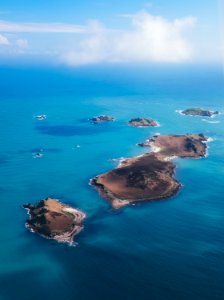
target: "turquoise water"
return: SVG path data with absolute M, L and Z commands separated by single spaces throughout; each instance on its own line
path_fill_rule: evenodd
M 224 265 L 224 199 L 223 195 L 224 161 L 223 157 L 224 141 L 224 114 L 208 120 L 196 117 L 183 117 L 174 110 L 197 106 L 224 112 L 224 89 L 222 72 L 217 66 L 159 67 L 129 67 L 110 66 L 74 69 L 46 68 L 0 68 L 0 120 L 0 179 L 1 211 L 0 226 L 0 300 L 34 299 L 123 300 L 204 300 L 223 299 Z M 215 140 L 209 144 L 209 157 L 199 160 L 177 159 L 176 177 L 184 184 L 179 194 L 172 199 L 133 206 L 114 212 L 89 184 L 89 179 L 116 166 L 113 158 L 130 157 L 143 153 L 146 149 L 138 148 L 135 144 L 158 132 L 162 134 L 171 133 L 204 133 Z M 27 231 L 24 225 L 27 216 L 21 205 L 28 202 L 33 203 L 48 196 L 55 197 L 88 213 L 84 231 L 76 238 L 77 246 L 72 247 L 42 238 Z M 131 117 L 154 117 L 162 126 L 158 128 L 133 128 L 126 125 Z M 118 121 L 108 124 L 92 125 L 86 119 L 99 114 L 113 115 Z M 41 159 L 34 159 L 32 154 L 42 148 L 44 155 Z M 47 114 L 47 120 L 37 121 L 32 117 L 38 114 Z

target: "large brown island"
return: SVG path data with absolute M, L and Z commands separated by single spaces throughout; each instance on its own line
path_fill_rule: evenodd
M 86 216 L 83 212 L 62 203 L 55 199 L 49 198 L 40 201 L 36 206 L 29 204 L 22 206 L 28 210 L 29 218 L 26 223 L 26 227 L 30 229 L 33 232 L 35 232 L 46 238 L 52 239 L 63 242 L 72 243 L 74 236 L 78 234 L 82 230 L 83 226 L 82 223 Z
M 91 184 L 96 188 L 103 197 L 110 201 L 113 208 L 118 208 L 126 206 L 132 203 L 168 198 L 176 194 L 182 185 L 174 178 L 175 164 L 169 160 L 174 156 L 198 158 L 206 155 L 206 138 L 203 134 L 195 135 L 188 134 L 186 135 L 175 135 L 155 136 L 147 142 L 146 146 L 150 146 L 155 152 L 148 153 L 141 156 L 125 160 L 116 168 L 103 174 L 97 176 L 91 180 Z
M 91 182 L 98 190 L 102 196 L 109 200 L 114 208 L 119 208 L 128 205 L 128 204 L 142 201 L 155 200 L 169 197 L 177 193 L 180 187 L 180 183 L 173 178 L 175 166 L 172 162 L 164 160 L 164 157 L 154 153 L 150 153 L 139 157 L 125 160 L 119 167 L 104 174 L 95 177 Z

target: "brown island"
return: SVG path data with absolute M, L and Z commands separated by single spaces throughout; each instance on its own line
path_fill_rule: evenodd
M 159 126 L 158 122 L 157 122 L 150 118 L 133 118 L 135 119 L 131 119 L 128 123 L 130 126 L 137 127 L 154 127 Z
M 82 223 L 86 216 L 83 212 L 62 203 L 55 199 L 49 198 L 40 201 L 36 206 L 29 204 L 22 206 L 28 210 L 29 218 L 26 223 L 26 227 L 30 229 L 33 232 L 35 232 L 46 238 L 53 239 L 57 241 L 66 242 L 72 244 L 74 236 L 78 234 L 83 228 Z
M 176 156 L 183 157 L 192 157 L 196 158 L 204 156 L 206 152 L 206 146 L 205 141 L 207 140 L 202 134 L 196 135 L 187 135 L 180 135 L 154 136 L 150 141 L 150 146 L 156 148 L 156 152 L 147 153 L 141 156 L 124 160 L 117 168 L 103 174 L 97 176 L 91 180 L 91 184 L 96 188 L 103 197 L 110 201 L 113 208 L 118 208 L 126 206 L 132 203 L 136 203 L 146 201 L 164 199 L 172 196 L 176 194 L 182 185 L 174 178 L 175 164 L 170 161 L 170 157 Z
M 111 116 L 103 115 L 99 115 L 101 116 L 97 116 L 89 119 L 90 122 L 94 124 L 102 123 L 106 122 L 110 122 L 115 120 L 115 118 Z
M 204 157 L 206 154 L 206 148 L 207 148 L 206 144 L 207 138 L 202 134 L 188 134 L 184 135 L 155 135 L 151 138 L 147 140 L 143 143 L 138 144 L 139 146 L 146 147 L 151 147 L 154 152 L 158 152 L 163 155 L 169 157 L 176 156 L 184 158 L 185 157 L 195 158 Z
M 176 194 L 180 187 L 180 183 L 173 178 L 175 166 L 172 162 L 165 161 L 163 157 L 158 154 L 150 153 L 140 157 L 128 159 L 122 162 L 122 163 L 119 167 L 104 174 L 97 176 L 91 180 L 92 185 L 94 185 L 103 197 L 109 200 L 114 208 L 119 208 L 136 202 L 154 200 L 166 198 Z
M 217 111 L 211 111 L 199 108 L 190 108 L 182 111 L 181 112 L 182 114 L 187 115 L 194 116 L 211 117 L 216 115 L 220 113 Z

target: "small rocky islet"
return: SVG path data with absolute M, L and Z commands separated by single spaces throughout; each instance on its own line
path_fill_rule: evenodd
M 207 138 L 201 134 L 187 134 L 185 135 L 157 135 L 148 140 L 144 146 L 148 146 L 152 148 L 153 151 L 138 157 L 124 160 L 118 167 L 110 171 L 95 177 L 91 180 L 91 184 L 98 190 L 100 194 L 110 202 L 113 208 L 118 208 L 126 206 L 132 203 L 136 203 L 146 201 L 164 199 L 175 195 L 181 187 L 181 185 L 174 177 L 175 164 L 169 160 L 176 156 L 180 157 L 199 158 L 206 155 L 206 144 Z
M 131 119 L 128 123 L 130 126 L 137 127 L 154 127 L 159 126 L 158 122 L 157 122 L 154 120 L 150 118 L 135 118 Z
M 115 118 L 111 116 L 105 115 L 98 115 L 100 116 L 93 117 L 89 119 L 90 122 L 94 124 L 97 124 L 102 123 L 115 121 Z
M 218 111 L 212 111 L 199 108 L 190 108 L 182 111 L 181 112 L 180 110 L 181 114 L 192 116 L 210 117 L 220 114 L 219 113 Z
M 26 222 L 26 227 L 32 231 L 46 238 L 55 240 L 61 242 L 65 242 L 71 244 L 73 243 L 74 236 L 78 234 L 83 228 L 83 222 L 86 216 L 83 212 L 68 205 L 62 203 L 55 199 L 51 198 L 46 198 L 45 200 L 41 200 L 36 206 L 31 204 L 26 204 L 22 206 L 28 211 L 29 218 Z

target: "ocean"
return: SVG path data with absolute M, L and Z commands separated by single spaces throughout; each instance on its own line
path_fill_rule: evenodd
M 161 66 L 155 65 L 141 66 L 110 65 L 74 68 L 56 67 L 2 66 L 0 70 L 0 199 L 1 207 L 0 230 L 0 300 L 7 300 L 74 300 L 207 300 L 224 299 L 224 240 L 223 236 L 224 220 L 224 113 L 224 79 L 221 67 L 216 65 Z M 161 201 L 139 204 L 115 211 L 89 184 L 90 178 L 116 167 L 121 157 L 131 157 L 145 153 L 149 149 L 137 147 L 136 143 L 142 142 L 156 133 L 169 134 L 203 133 L 211 138 L 207 157 L 202 159 L 175 159 L 177 179 L 184 185 L 175 197 Z M 28 215 L 21 205 L 29 202 L 34 204 L 49 195 L 86 212 L 85 228 L 75 239 L 76 245 L 72 246 L 45 239 L 28 231 L 24 226 Z M 191 107 L 200 107 L 221 111 L 215 118 L 188 117 L 181 115 L 175 111 Z M 135 117 L 150 117 L 158 121 L 161 126 L 156 128 L 134 128 L 127 125 L 128 120 Z M 87 119 L 100 114 L 115 116 L 116 122 L 94 125 Z M 38 122 L 33 116 L 46 113 L 47 119 Z M 32 158 L 41 148 L 43 152 L 43 158 Z

